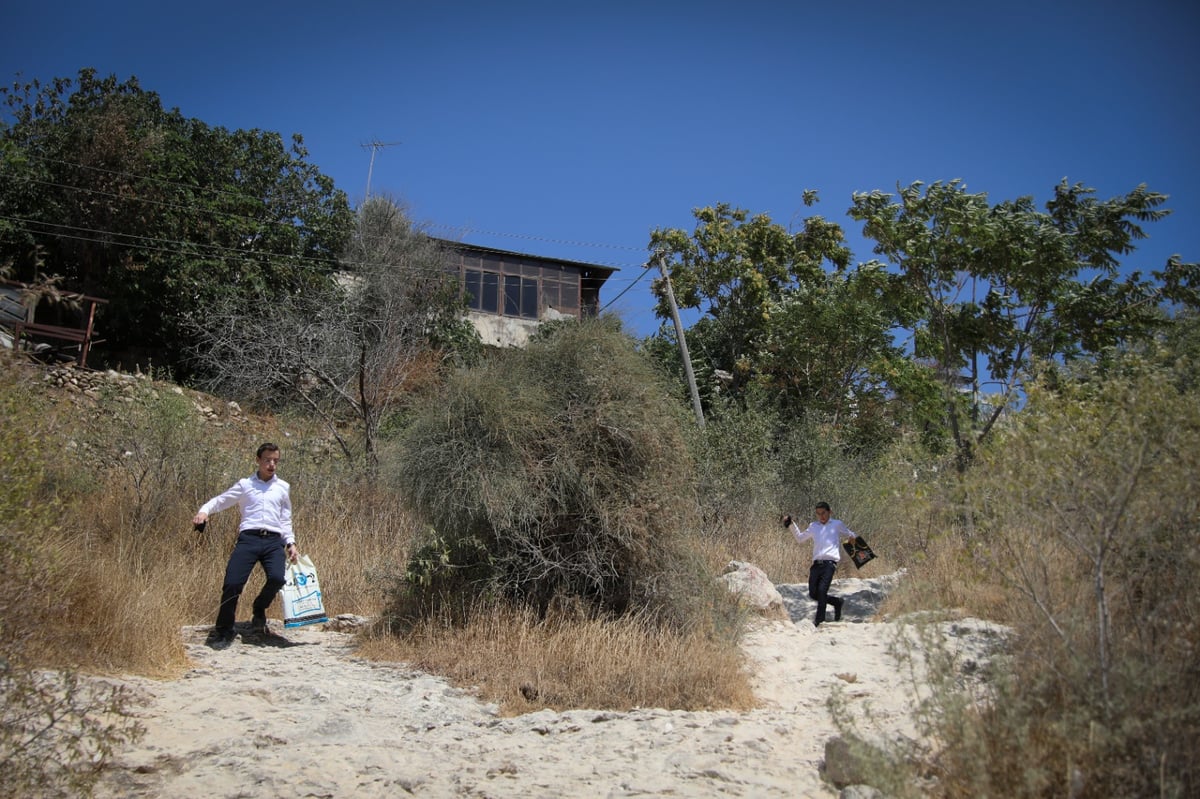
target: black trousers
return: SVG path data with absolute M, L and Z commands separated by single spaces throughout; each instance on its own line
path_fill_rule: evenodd
M 254 615 L 263 615 L 285 583 L 286 559 L 282 535 L 276 534 L 260 535 L 254 532 L 242 531 L 238 536 L 234 549 L 230 556 L 225 573 L 221 601 L 216 620 L 216 629 L 220 631 L 233 630 L 238 600 L 256 564 L 261 563 L 266 576 L 266 582 L 253 604 Z
M 837 565 L 835 561 L 814 561 L 810 569 L 809 580 L 809 597 L 817 602 L 815 621 L 816 626 L 826 621 L 826 610 L 827 604 L 833 605 L 835 609 L 835 615 L 840 616 L 843 600 L 828 593 Z

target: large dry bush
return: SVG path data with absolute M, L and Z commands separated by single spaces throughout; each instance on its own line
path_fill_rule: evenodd
M 609 319 L 556 326 L 523 350 L 504 352 L 482 367 L 459 374 L 413 421 L 396 472 L 397 485 L 429 527 L 425 545 L 413 557 L 395 607 L 398 615 L 426 615 L 453 605 L 465 612 L 475 597 L 492 596 L 531 606 L 543 617 L 554 596 L 576 597 L 594 611 L 610 616 L 636 610 L 683 622 L 709 607 L 695 600 L 709 581 L 692 568 L 680 538 L 692 523 L 693 500 L 689 459 L 681 431 L 685 418 L 627 336 Z
M 1028 404 L 981 454 L 967 478 L 948 493 L 946 524 L 958 533 L 958 557 L 985 569 L 992 585 L 1004 588 L 1004 602 L 991 605 L 992 615 L 1008 621 L 1014 629 L 1008 666 L 990 685 L 984 702 L 969 701 L 946 679 L 938 680 L 925 708 L 923 763 L 937 775 L 940 794 L 950 796 L 1194 796 L 1200 788 L 1195 752 L 1200 751 L 1200 588 L 1194 576 L 1200 564 L 1200 404 L 1194 390 L 1184 390 L 1173 372 L 1132 357 L 1100 371 L 1033 387 Z

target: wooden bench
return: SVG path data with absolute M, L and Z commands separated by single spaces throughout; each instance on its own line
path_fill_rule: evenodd
M 67 342 L 67 347 L 78 347 L 79 351 L 76 361 L 80 367 L 85 367 L 88 354 L 92 345 L 102 343 L 103 339 L 94 339 L 94 321 L 97 305 L 108 302 L 103 299 L 80 294 L 65 295 L 72 299 L 85 301 L 87 305 L 86 325 L 82 327 L 74 327 L 46 324 L 23 320 L 16 320 L 6 323 L 13 330 L 13 348 L 18 350 L 22 336 L 31 339 L 45 339 Z M 24 287 L 23 284 L 4 281 L 6 285 Z

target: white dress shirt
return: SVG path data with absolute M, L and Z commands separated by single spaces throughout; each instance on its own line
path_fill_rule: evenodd
M 241 514 L 239 530 L 260 529 L 273 531 L 281 535 L 285 546 L 295 541 L 292 526 L 292 510 L 290 498 L 290 485 L 276 475 L 264 482 L 256 474 L 240 480 L 224 493 L 211 499 L 200 508 L 200 512 L 210 515 L 235 505 L 239 506 Z
M 850 539 L 857 536 L 843 522 L 837 519 L 830 518 L 828 522 L 823 524 L 817 521 L 812 522 L 802 531 L 793 520 L 790 528 L 796 540 L 802 542 L 810 538 L 813 540 L 813 560 L 825 560 L 840 561 L 840 539 Z

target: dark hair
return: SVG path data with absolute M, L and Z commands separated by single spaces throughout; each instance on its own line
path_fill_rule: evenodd
M 260 459 L 265 452 L 279 452 L 279 447 L 273 443 L 267 442 L 260 445 L 256 454 L 256 458 Z
M 830 505 L 826 502 L 822 501 L 823 502 L 819 502 L 815 505 L 815 509 L 822 510 L 831 511 Z

